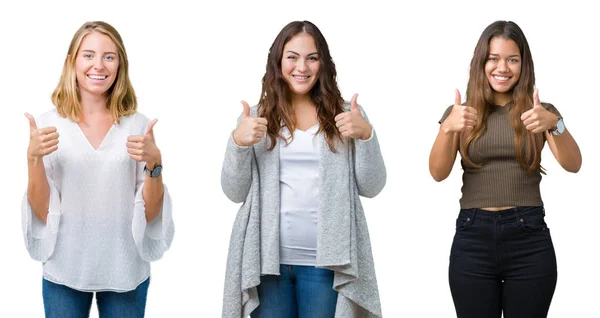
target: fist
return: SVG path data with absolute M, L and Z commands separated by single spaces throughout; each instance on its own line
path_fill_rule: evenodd
M 535 89 L 533 96 L 533 108 L 525 112 L 521 115 L 521 119 L 526 129 L 535 133 L 540 133 L 550 129 L 554 128 L 559 119 L 557 116 L 544 108 L 539 99 L 539 94 L 538 89 Z
M 477 110 L 471 107 L 462 105 L 460 92 L 457 89 L 455 92 L 455 103 L 449 115 L 442 124 L 442 129 L 446 132 L 457 132 L 468 131 L 472 130 L 475 126 L 477 122 Z
M 251 146 L 259 142 L 265 135 L 267 131 L 267 120 L 264 118 L 255 118 L 250 115 L 250 108 L 246 101 L 241 101 L 243 107 L 243 111 L 241 119 L 237 127 L 233 133 L 233 139 L 235 143 L 239 146 Z
M 358 94 L 354 94 L 351 100 L 351 110 L 337 115 L 334 119 L 337 127 L 343 137 L 354 138 L 359 138 L 363 140 L 366 140 L 370 138 L 372 133 L 372 128 L 370 124 L 365 120 L 360 111 L 358 107 L 357 100 Z
M 39 129 L 38 128 L 32 115 L 25 113 L 25 115 L 29 122 L 30 132 L 30 139 L 28 148 L 27 153 L 28 158 L 38 160 L 44 156 L 50 154 L 58 149 L 59 135 L 57 131 L 56 127 L 47 127 Z
M 130 158 L 138 162 L 145 162 L 149 170 L 154 169 L 154 166 L 161 164 L 161 153 L 159 149 L 156 145 L 153 133 L 153 126 L 157 123 L 157 119 L 153 119 L 148 125 L 148 127 L 144 135 L 132 135 L 128 137 L 126 145 Z

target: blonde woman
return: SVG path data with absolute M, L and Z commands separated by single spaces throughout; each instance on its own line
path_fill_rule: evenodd
M 161 153 L 154 140 L 153 131 L 156 120 L 150 121 L 137 111 L 136 97 L 129 78 L 127 55 L 120 35 L 110 24 L 98 21 L 85 23 L 75 34 L 70 44 L 59 83 L 51 98 L 55 108 L 35 119 L 26 113 L 30 127 L 30 143 L 27 151 L 28 165 L 28 186 L 22 207 L 22 225 L 26 247 L 31 257 L 43 263 L 43 298 L 46 317 L 88 317 L 94 292 L 100 317 L 143 317 L 150 274 L 150 262 L 159 259 L 170 246 L 174 232 L 171 214 L 171 200 L 161 176 L 162 166 Z

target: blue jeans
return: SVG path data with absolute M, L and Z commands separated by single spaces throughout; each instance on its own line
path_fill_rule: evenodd
M 45 313 L 46 318 L 85 318 L 89 317 L 92 300 L 94 292 L 83 292 L 43 279 L 43 284 L 42 289 Z M 150 279 L 149 277 L 134 290 L 122 293 L 114 292 L 96 292 L 96 300 L 100 318 L 132 317 L 130 318 L 144 317 L 147 293 Z
M 497 212 L 492 212 L 479 209 L 462 209 L 457 220 L 457 227 L 451 251 L 449 271 L 450 286 L 458 318 L 500 318 L 502 313 L 505 318 L 543 318 L 547 316 L 557 280 L 557 269 L 556 258 L 549 230 L 544 220 L 544 207 L 517 207 Z
M 338 293 L 333 288 L 333 271 L 312 266 L 286 265 L 280 265 L 280 276 L 272 275 L 263 276 L 258 287 L 258 292 L 260 304 L 256 310 L 250 314 L 252 318 L 326 318 L 334 317 Z

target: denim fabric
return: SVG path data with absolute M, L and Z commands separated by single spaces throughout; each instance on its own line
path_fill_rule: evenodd
M 312 266 L 286 265 L 280 265 L 280 276 L 270 275 L 262 276 L 258 289 L 260 304 L 256 310 L 250 314 L 252 318 L 334 318 L 338 293 L 333 288 L 333 271 Z
M 496 212 L 479 209 L 462 209 L 456 221 L 456 232 L 451 250 L 449 272 L 449 282 L 457 314 L 461 318 L 500 318 L 503 312 L 505 318 L 535 318 L 547 316 L 557 280 L 557 272 L 556 257 L 549 230 L 544 220 L 545 213 L 543 207 L 518 207 Z
M 42 289 L 45 313 L 46 318 L 85 318 L 89 317 L 94 292 L 83 292 L 43 279 L 42 284 Z M 97 305 L 100 318 L 114 318 L 121 317 L 142 318 L 144 317 L 147 294 L 150 278 L 148 278 L 134 290 L 122 293 L 114 292 L 96 292 Z

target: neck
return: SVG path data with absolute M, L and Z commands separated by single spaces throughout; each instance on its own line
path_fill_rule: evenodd
M 310 94 L 298 95 L 294 94 L 292 97 L 292 106 L 295 110 L 313 107 L 315 107 L 315 106 L 312 101 Z
M 108 113 L 108 110 L 106 106 L 106 95 L 95 95 L 81 90 L 81 102 L 82 111 L 84 118 L 89 115 L 96 115 L 99 113 Z
M 494 101 L 496 105 L 503 106 L 513 100 L 512 91 L 511 92 L 505 93 L 497 93 L 497 91 L 494 95 Z

